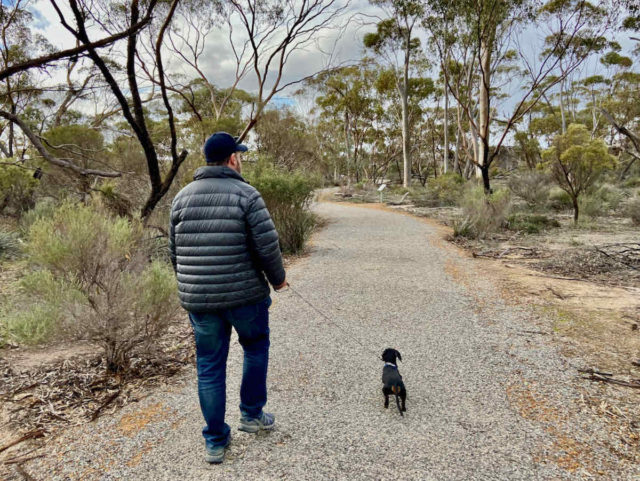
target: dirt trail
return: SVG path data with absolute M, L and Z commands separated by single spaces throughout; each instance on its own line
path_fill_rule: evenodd
M 330 324 L 291 293 L 275 294 L 271 315 L 272 342 L 268 410 L 277 414 L 277 431 L 259 437 L 235 431 L 224 465 L 210 466 L 203 462 L 202 421 L 197 401 L 195 375 L 192 369 L 166 389 L 159 390 L 140 403 L 127 406 L 118 415 L 69 430 L 47 446 L 46 456 L 23 465 L 36 480 L 77 480 L 324 479 L 480 480 L 633 479 L 640 474 L 628 443 L 591 410 L 588 401 L 600 388 L 579 378 L 576 369 L 584 365 L 578 357 L 567 359 L 559 352 L 549 332 L 550 321 L 527 310 L 503 302 L 499 287 L 477 270 L 479 264 L 442 243 L 434 227 L 413 217 L 385 211 L 321 202 L 316 211 L 328 220 L 327 227 L 314 236 L 311 255 L 296 262 L 288 273 L 291 284 L 335 322 Z M 385 347 L 396 347 L 404 356 L 400 368 L 408 389 L 407 414 L 401 418 L 395 409 L 383 409 L 380 354 Z M 228 364 L 227 419 L 233 427 L 236 423 L 242 352 L 234 337 Z

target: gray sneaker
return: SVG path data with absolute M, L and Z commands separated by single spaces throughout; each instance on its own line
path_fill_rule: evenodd
M 223 462 L 225 453 L 225 449 L 229 446 L 230 442 L 230 437 L 226 444 L 222 446 L 217 446 L 213 448 L 206 447 L 206 454 L 205 458 L 206 462 L 213 464 L 219 464 Z
M 275 418 L 273 414 L 263 412 L 259 418 L 253 419 L 242 417 L 239 425 L 238 430 L 250 433 L 256 433 L 261 430 L 272 430 L 275 425 Z

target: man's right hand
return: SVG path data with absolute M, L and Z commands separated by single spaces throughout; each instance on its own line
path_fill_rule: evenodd
M 283 289 L 289 285 L 287 281 L 285 280 L 283 283 L 278 286 L 274 286 L 274 289 L 277 291 L 279 291 Z

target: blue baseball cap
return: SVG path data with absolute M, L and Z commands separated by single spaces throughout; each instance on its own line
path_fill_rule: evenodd
M 208 138 L 204 145 L 203 151 L 207 163 L 218 163 L 223 161 L 236 152 L 245 152 L 249 149 L 245 145 L 237 143 L 236 138 L 225 132 L 216 132 Z

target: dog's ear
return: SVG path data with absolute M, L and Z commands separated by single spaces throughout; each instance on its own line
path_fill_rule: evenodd
M 402 361 L 402 358 L 400 352 L 397 350 L 395 350 L 396 356 L 397 354 L 397 359 L 401 361 Z

